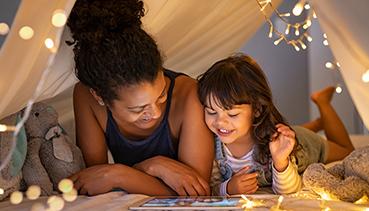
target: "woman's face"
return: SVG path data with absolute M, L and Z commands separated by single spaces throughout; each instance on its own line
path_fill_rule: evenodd
M 222 142 L 226 144 L 230 144 L 249 136 L 251 131 L 253 115 L 252 108 L 251 104 L 234 105 L 230 110 L 226 110 L 218 106 L 214 98 L 210 97 L 207 102 L 205 108 L 205 120 L 207 125 L 211 131 L 217 135 Z
M 122 87 L 118 92 L 118 96 L 119 100 L 114 100 L 110 108 L 115 118 L 122 124 L 129 124 L 137 127 L 141 129 L 148 129 L 154 126 L 160 121 L 165 108 L 167 97 L 167 91 L 165 78 L 163 72 L 159 72 L 157 78 L 152 82 L 143 82 L 135 85 L 131 85 L 126 87 Z

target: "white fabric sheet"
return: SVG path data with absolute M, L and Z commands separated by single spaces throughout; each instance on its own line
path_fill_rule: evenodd
M 161 50 L 166 57 L 165 66 L 169 68 L 195 76 L 204 71 L 216 60 L 227 56 L 242 46 L 264 22 L 264 18 L 259 11 L 259 7 L 255 1 L 235 0 L 169 0 L 145 0 L 145 6 L 147 13 L 143 20 L 144 27 L 157 41 Z M 32 95 L 43 71 L 46 67 L 46 62 L 51 53 L 44 47 L 44 39 L 50 36 L 58 41 L 63 29 L 52 27 L 50 20 L 54 9 L 64 9 L 68 15 L 75 1 L 75 0 L 50 1 L 46 0 L 23 0 L 20 6 L 9 35 L 1 50 L 0 57 L 0 64 L 2 76 L 0 80 L 0 95 L 2 99 L 0 103 L 0 119 L 20 109 L 26 105 L 27 101 Z M 67 39 L 70 35 L 65 30 L 61 44 L 47 79 L 41 95 L 38 100 L 51 98 L 73 86 L 76 81 L 73 71 L 73 57 L 72 48 L 66 45 L 63 39 Z M 35 29 L 35 35 L 31 40 L 25 41 L 19 38 L 18 31 L 22 25 L 30 25 Z M 64 111 L 68 110 L 69 117 L 72 110 L 71 101 L 71 90 L 64 92 L 65 99 L 58 99 L 57 106 Z M 274 4 L 278 5 L 282 0 L 275 0 Z M 63 116 L 63 112 L 61 118 L 71 120 Z
M 368 11 L 369 5 L 369 1 L 365 0 L 357 0 L 353 1 L 341 0 L 312 0 L 314 8 L 318 17 L 319 22 L 323 30 L 327 35 L 328 42 L 334 56 L 341 66 L 341 72 L 342 76 L 354 103 L 367 129 L 369 129 L 369 83 L 364 83 L 361 78 L 365 71 L 369 70 L 369 15 Z

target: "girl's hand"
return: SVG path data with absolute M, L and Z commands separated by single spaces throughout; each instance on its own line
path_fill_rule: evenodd
M 209 185 L 196 171 L 189 167 L 184 164 L 169 158 L 162 156 L 157 156 L 152 158 L 151 158 L 144 161 L 133 166 L 135 168 L 142 171 L 152 176 L 159 178 L 167 185 L 179 195 L 186 195 L 197 196 L 210 195 L 210 189 Z
M 289 162 L 289 156 L 293 150 L 294 146 L 296 142 L 295 136 L 295 132 L 291 130 L 288 126 L 281 124 L 276 124 L 277 132 L 272 135 L 272 139 L 269 143 L 269 147 L 273 161 L 274 167 L 280 172 L 284 171 L 287 167 Z
M 258 188 L 258 183 L 257 178 L 258 174 L 256 172 L 252 173 L 246 173 L 249 169 L 251 167 L 247 166 L 240 170 L 234 175 L 232 177 L 229 181 L 227 185 L 227 192 L 229 195 L 240 194 L 251 194 L 256 192 Z
M 95 195 L 108 192 L 114 188 L 119 187 L 119 172 L 118 168 L 125 167 L 121 165 L 111 164 L 102 164 L 100 165 L 96 165 L 82 170 L 69 177 L 74 183 L 74 187 L 80 194 L 85 195 Z

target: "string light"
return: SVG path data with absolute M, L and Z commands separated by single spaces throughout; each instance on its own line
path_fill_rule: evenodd
M 274 45 L 278 45 L 284 38 L 284 36 L 281 36 L 280 38 L 274 41 Z
M 23 195 L 22 192 L 18 191 L 14 191 L 10 196 L 10 202 L 13 204 L 19 204 L 21 203 L 23 199 Z
M 369 81 L 369 69 L 367 70 L 366 71 L 362 76 L 362 80 L 364 83 L 368 83 Z
M 323 42 L 324 47 L 325 46 L 328 46 L 329 45 L 328 40 L 325 39 Z
M 59 183 L 58 186 L 59 190 L 63 193 L 67 193 L 71 191 L 72 191 L 73 187 L 73 181 L 69 179 L 65 178 L 66 179 L 62 179 Z
M 309 4 L 308 3 L 304 5 L 304 7 L 307 11 L 308 10 L 311 8 Z
M 342 94 L 342 89 L 340 85 L 337 85 L 336 87 L 336 91 L 335 89 L 336 93 L 340 94 L 341 92 Z
M 333 63 L 329 62 L 326 62 L 325 65 L 326 68 L 329 69 L 333 69 L 334 67 Z
M 0 35 L 4 35 L 8 34 L 9 30 L 9 26 L 5 23 L 0 23 Z
M 30 188 L 29 186 L 26 192 L 26 195 L 28 199 L 33 200 L 38 199 L 41 194 L 41 188 L 39 186 L 35 185 L 31 185 Z
M 341 67 L 339 62 L 336 62 L 336 65 L 339 67 Z
M 55 10 L 52 17 L 52 24 L 56 27 L 62 27 L 66 24 L 67 18 L 67 17 L 64 10 Z
M 300 45 L 302 49 L 306 49 L 307 45 L 302 41 L 306 38 L 310 43 L 312 40 L 312 38 L 306 34 L 306 30 L 312 25 L 313 11 L 309 12 L 307 16 L 302 22 L 291 23 L 285 18 L 291 15 L 289 12 L 284 13 L 280 13 L 273 5 L 271 1 L 263 0 L 256 0 L 265 19 L 270 25 L 268 35 L 269 39 L 273 37 L 273 34 L 277 35 L 278 39 L 273 41 L 274 45 L 278 45 L 280 42 L 285 41 L 285 43 L 292 46 L 296 51 L 300 51 Z M 283 32 L 278 30 L 273 25 L 273 23 L 270 18 L 264 11 L 267 6 L 269 6 L 281 21 L 285 23 L 285 27 Z M 309 10 L 311 5 L 307 6 L 306 5 L 304 0 L 300 0 L 294 7 L 292 11 L 293 15 L 301 15 L 305 7 L 306 6 Z M 287 37 L 290 33 L 292 27 L 294 30 L 294 37 Z
M 22 39 L 27 40 L 31 39 L 32 38 L 34 34 L 34 30 L 31 27 L 27 26 L 23 26 L 19 31 L 19 35 Z
M 50 38 L 46 38 L 48 39 L 45 39 L 44 43 L 46 47 L 46 48 L 50 49 L 54 47 L 54 43 L 52 39 Z
M 13 131 L 15 131 L 16 127 L 12 126 L 4 125 L 5 124 L 0 124 L 0 132 Z
M 3 195 L 5 191 L 3 190 L 5 189 L 0 188 L 0 195 Z
M 65 203 L 63 199 L 61 197 L 57 196 L 52 196 L 48 198 L 47 203 L 48 204 L 50 209 L 53 210 L 58 211 L 63 209 Z
M 300 16 L 304 8 L 304 1 L 299 1 L 294 7 L 292 11 L 292 13 L 296 16 Z

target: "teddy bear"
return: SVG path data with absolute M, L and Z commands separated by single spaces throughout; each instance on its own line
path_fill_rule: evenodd
M 5 165 L 3 169 L 0 172 L 0 201 L 1 201 L 9 196 L 9 194 L 17 190 L 19 190 L 21 182 L 22 176 L 22 168 L 26 157 L 27 149 L 27 145 L 26 134 L 23 126 L 19 131 L 17 136 L 15 138 L 12 131 L 6 131 L 0 133 L 0 158 L 1 164 Z M 6 125 L 16 125 L 20 121 L 21 117 L 19 112 L 8 116 L 1 120 L 0 119 L 0 123 Z M 5 164 L 5 158 L 10 152 L 14 140 L 16 145 L 12 154 L 9 162 Z
M 305 171 L 303 175 L 303 181 L 305 186 L 309 189 L 320 195 L 327 193 L 331 198 L 349 202 L 354 202 L 365 196 L 369 196 L 369 145 L 355 150 L 342 161 L 343 162 L 326 169 L 324 165 L 320 163 L 311 164 Z
M 79 148 L 71 142 L 69 138 L 58 123 L 58 115 L 54 108 L 43 103 L 35 103 L 33 106 L 27 121 L 25 123 L 25 129 L 27 137 L 27 155 L 22 169 L 24 181 L 27 187 L 34 185 L 38 185 L 41 189 L 41 195 L 54 195 L 58 189 L 58 185 L 59 181 L 77 172 L 85 167 L 85 166 L 82 154 Z

